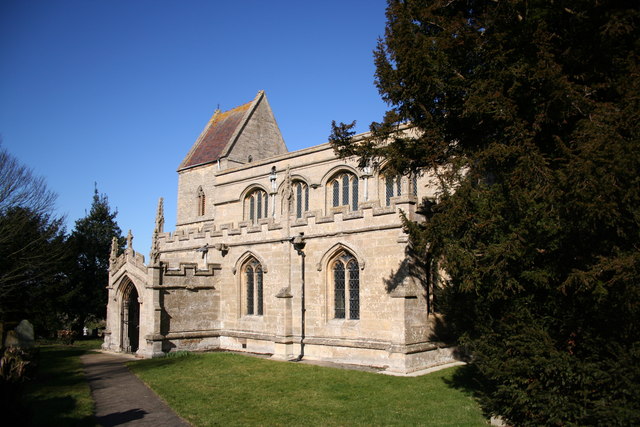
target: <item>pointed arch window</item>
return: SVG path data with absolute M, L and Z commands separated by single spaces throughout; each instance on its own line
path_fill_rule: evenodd
M 257 189 L 250 192 L 245 199 L 245 219 L 255 224 L 262 218 L 268 218 L 268 195 L 263 189 Z
M 297 181 L 293 183 L 294 191 L 294 203 L 296 215 L 296 218 L 302 218 L 305 212 L 309 211 L 309 188 L 307 184 L 301 181 Z
M 205 216 L 206 199 L 204 191 L 203 191 L 202 187 L 199 187 L 197 191 L 197 215 L 200 216 Z
M 333 282 L 334 300 L 334 317 L 337 319 L 349 319 L 356 320 L 360 318 L 360 285 L 359 266 L 357 260 L 350 253 L 342 251 L 331 263 L 331 273 Z
M 263 271 L 262 266 L 256 259 L 252 258 L 245 264 L 243 271 L 245 295 L 245 313 L 248 315 L 257 315 L 262 316 L 264 311 L 263 298 L 264 291 L 263 286 Z
M 330 198 L 332 207 L 348 206 L 351 211 L 354 211 L 358 210 L 359 204 L 359 196 L 358 179 L 355 174 L 346 172 L 337 175 L 330 180 L 328 186 L 331 190 L 331 196 Z
M 385 206 L 391 206 L 391 198 L 393 197 L 402 196 L 401 176 L 397 175 L 398 176 L 389 176 L 385 177 Z

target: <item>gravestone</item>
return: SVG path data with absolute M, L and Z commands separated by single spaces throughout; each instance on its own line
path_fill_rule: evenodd
M 34 337 L 34 330 L 32 324 L 27 320 L 25 319 L 20 322 L 16 328 L 8 333 L 5 342 L 5 347 L 14 346 L 25 348 L 32 348 L 35 342 Z

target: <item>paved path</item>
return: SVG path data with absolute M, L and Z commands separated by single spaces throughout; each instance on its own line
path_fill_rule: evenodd
M 125 425 L 140 426 L 190 426 L 187 422 L 180 418 L 152 391 L 133 374 L 129 370 L 124 364 L 127 360 L 133 360 L 130 356 L 105 353 L 90 353 L 81 356 L 93 398 L 96 404 L 96 418 L 99 424 L 105 427 Z

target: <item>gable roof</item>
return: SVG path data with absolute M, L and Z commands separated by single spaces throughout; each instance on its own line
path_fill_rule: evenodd
M 196 142 L 180 165 L 178 171 L 205 164 L 214 162 L 225 156 L 229 148 L 238 136 L 252 112 L 264 94 L 264 91 L 259 91 L 253 101 L 247 103 L 224 112 L 216 110 Z

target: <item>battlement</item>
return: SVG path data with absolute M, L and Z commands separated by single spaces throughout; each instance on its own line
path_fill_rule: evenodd
M 307 211 L 299 219 L 292 216 L 288 218 L 263 218 L 254 222 L 250 221 L 225 222 L 218 225 L 214 222 L 208 222 L 200 226 L 193 224 L 189 226 L 183 226 L 172 232 L 159 233 L 157 237 L 161 252 L 169 251 L 175 248 L 184 246 L 188 244 L 215 244 L 216 242 L 241 241 L 275 238 L 286 238 L 304 232 L 305 234 L 318 233 L 353 232 L 362 229 L 384 225 L 386 227 L 394 226 L 399 228 L 402 224 L 399 212 L 403 212 L 412 219 L 418 219 L 414 208 L 418 200 L 415 196 L 395 197 L 392 206 L 380 206 L 379 201 L 362 202 L 357 211 L 349 211 L 346 206 L 332 208 L 326 216 L 321 210 Z
M 144 255 L 139 253 L 135 251 L 131 248 L 127 248 L 123 253 L 118 256 L 112 261 L 110 263 L 109 271 L 112 276 L 119 270 L 127 263 L 130 263 L 141 270 L 147 271 L 146 270 L 147 267 L 145 263 L 145 259 Z

